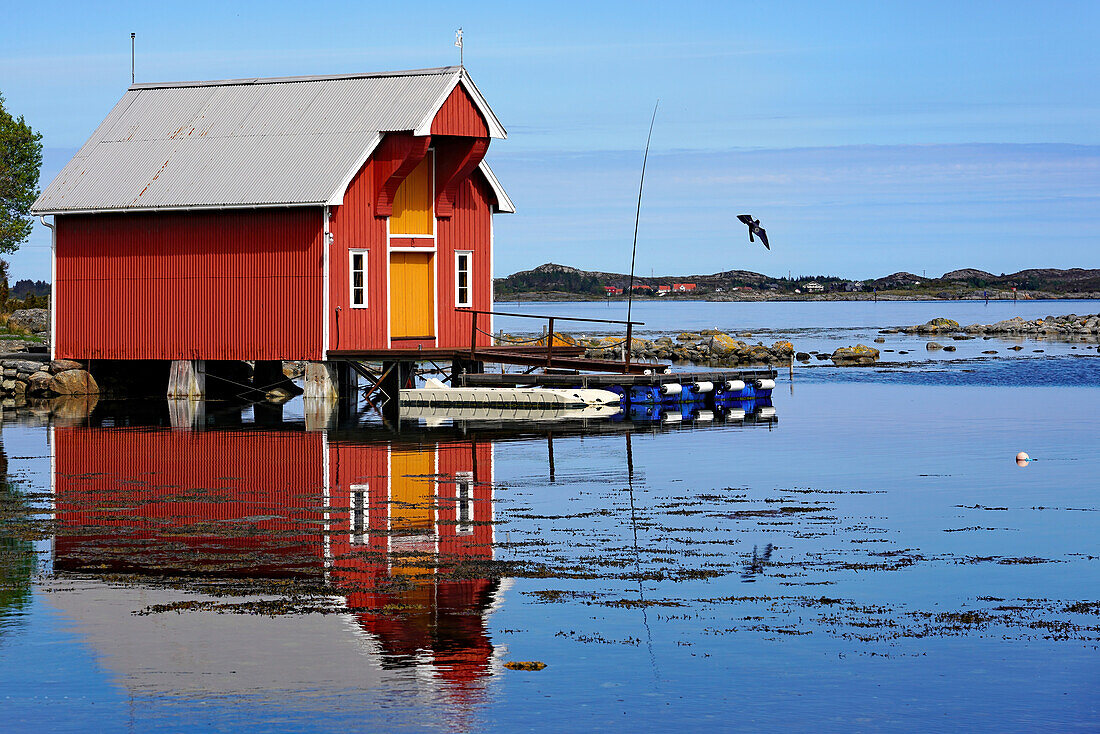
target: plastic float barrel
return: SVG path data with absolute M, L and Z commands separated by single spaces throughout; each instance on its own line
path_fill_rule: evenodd
M 766 420 L 774 418 L 776 415 L 776 409 L 771 406 L 762 406 L 757 409 L 756 414 L 757 418 Z
M 694 420 L 702 422 L 709 422 L 714 420 L 714 412 L 710 410 L 698 410 L 694 416 Z
M 662 394 L 655 386 L 635 385 L 630 388 L 630 404 L 641 403 L 639 404 L 660 403 L 662 398 Z
M 664 383 L 658 388 L 662 396 L 666 396 L 666 397 L 680 394 L 683 390 L 683 386 L 678 383 Z
M 722 388 L 724 392 L 731 393 L 738 393 L 745 389 L 745 383 L 741 380 L 730 380 L 725 382 Z
M 775 389 L 775 380 L 762 378 L 754 381 L 754 386 L 758 391 Z
M 662 422 L 667 424 L 670 423 L 678 423 L 682 421 L 684 416 L 679 412 L 674 412 L 670 411 L 665 413 L 662 418 Z
M 694 391 L 701 394 L 706 393 L 711 393 L 714 389 L 714 383 L 709 381 L 702 381 L 700 382 L 696 382 L 690 383 L 690 385 Z

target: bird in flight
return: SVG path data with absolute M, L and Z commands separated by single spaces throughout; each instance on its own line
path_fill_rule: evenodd
M 754 234 L 758 237 L 769 251 L 770 247 L 765 230 L 759 226 L 759 220 L 753 219 L 752 215 L 747 214 L 737 215 L 740 221 L 748 226 L 750 242 L 754 241 Z

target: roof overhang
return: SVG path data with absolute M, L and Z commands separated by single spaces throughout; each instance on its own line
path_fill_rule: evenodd
M 502 213 L 515 213 L 515 206 L 507 194 L 487 162 L 483 159 L 479 164 L 478 169 L 485 177 L 490 187 L 497 199 L 497 204 L 496 211 Z

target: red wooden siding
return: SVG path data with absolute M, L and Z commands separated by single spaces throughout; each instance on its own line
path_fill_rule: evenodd
M 386 239 L 386 219 L 374 216 L 373 206 L 376 193 L 373 167 L 377 164 L 372 160 L 367 163 L 353 179 L 345 194 L 342 205 L 334 208 L 330 224 L 333 240 L 330 252 L 330 274 L 329 349 L 371 349 L 386 348 L 389 300 L 387 286 L 388 257 Z M 370 249 L 367 261 L 367 308 L 350 308 L 349 249 Z
M 317 359 L 321 358 L 322 209 L 304 207 L 288 209 L 76 215 L 57 216 L 57 357 L 79 359 Z
M 470 338 L 470 316 L 455 312 L 455 250 L 473 251 L 471 280 L 472 308 L 476 310 L 492 310 L 492 276 L 490 266 L 491 209 L 492 193 L 482 175 L 475 171 L 473 175 L 459 186 L 451 219 L 437 219 L 438 265 L 437 286 L 440 315 L 437 333 L 440 346 L 468 346 Z M 487 333 L 478 335 L 478 345 L 489 346 L 487 317 L 483 316 L 479 318 L 480 328 Z
M 459 83 L 451 93 L 440 109 L 432 123 L 431 130 L 431 135 L 451 135 L 484 138 L 489 138 L 489 131 L 484 119 L 461 84 Z

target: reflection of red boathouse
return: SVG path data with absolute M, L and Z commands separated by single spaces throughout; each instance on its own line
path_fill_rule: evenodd
M 451 578 L 447 569 L 493 559 L 492 446 L 488 443 L 329 442 L 323 433 L 295 431 L 232 431 L 186 432 L 157 429 L 58 428 L 55 433 L 54 474 L 58 526 L 54 565 L 59 571 L 116 572 L 161 576 L 200 575 L 233 578 L 317 579 L 333 583 L 360 627 L 379 640 L 384 665 L 410 665 L 430 659 L 436 675 L 463 690 L 489 673 L 493 649 L 486 630 L 486 618 L 495 600 L 500 582 L 482 578 Z

